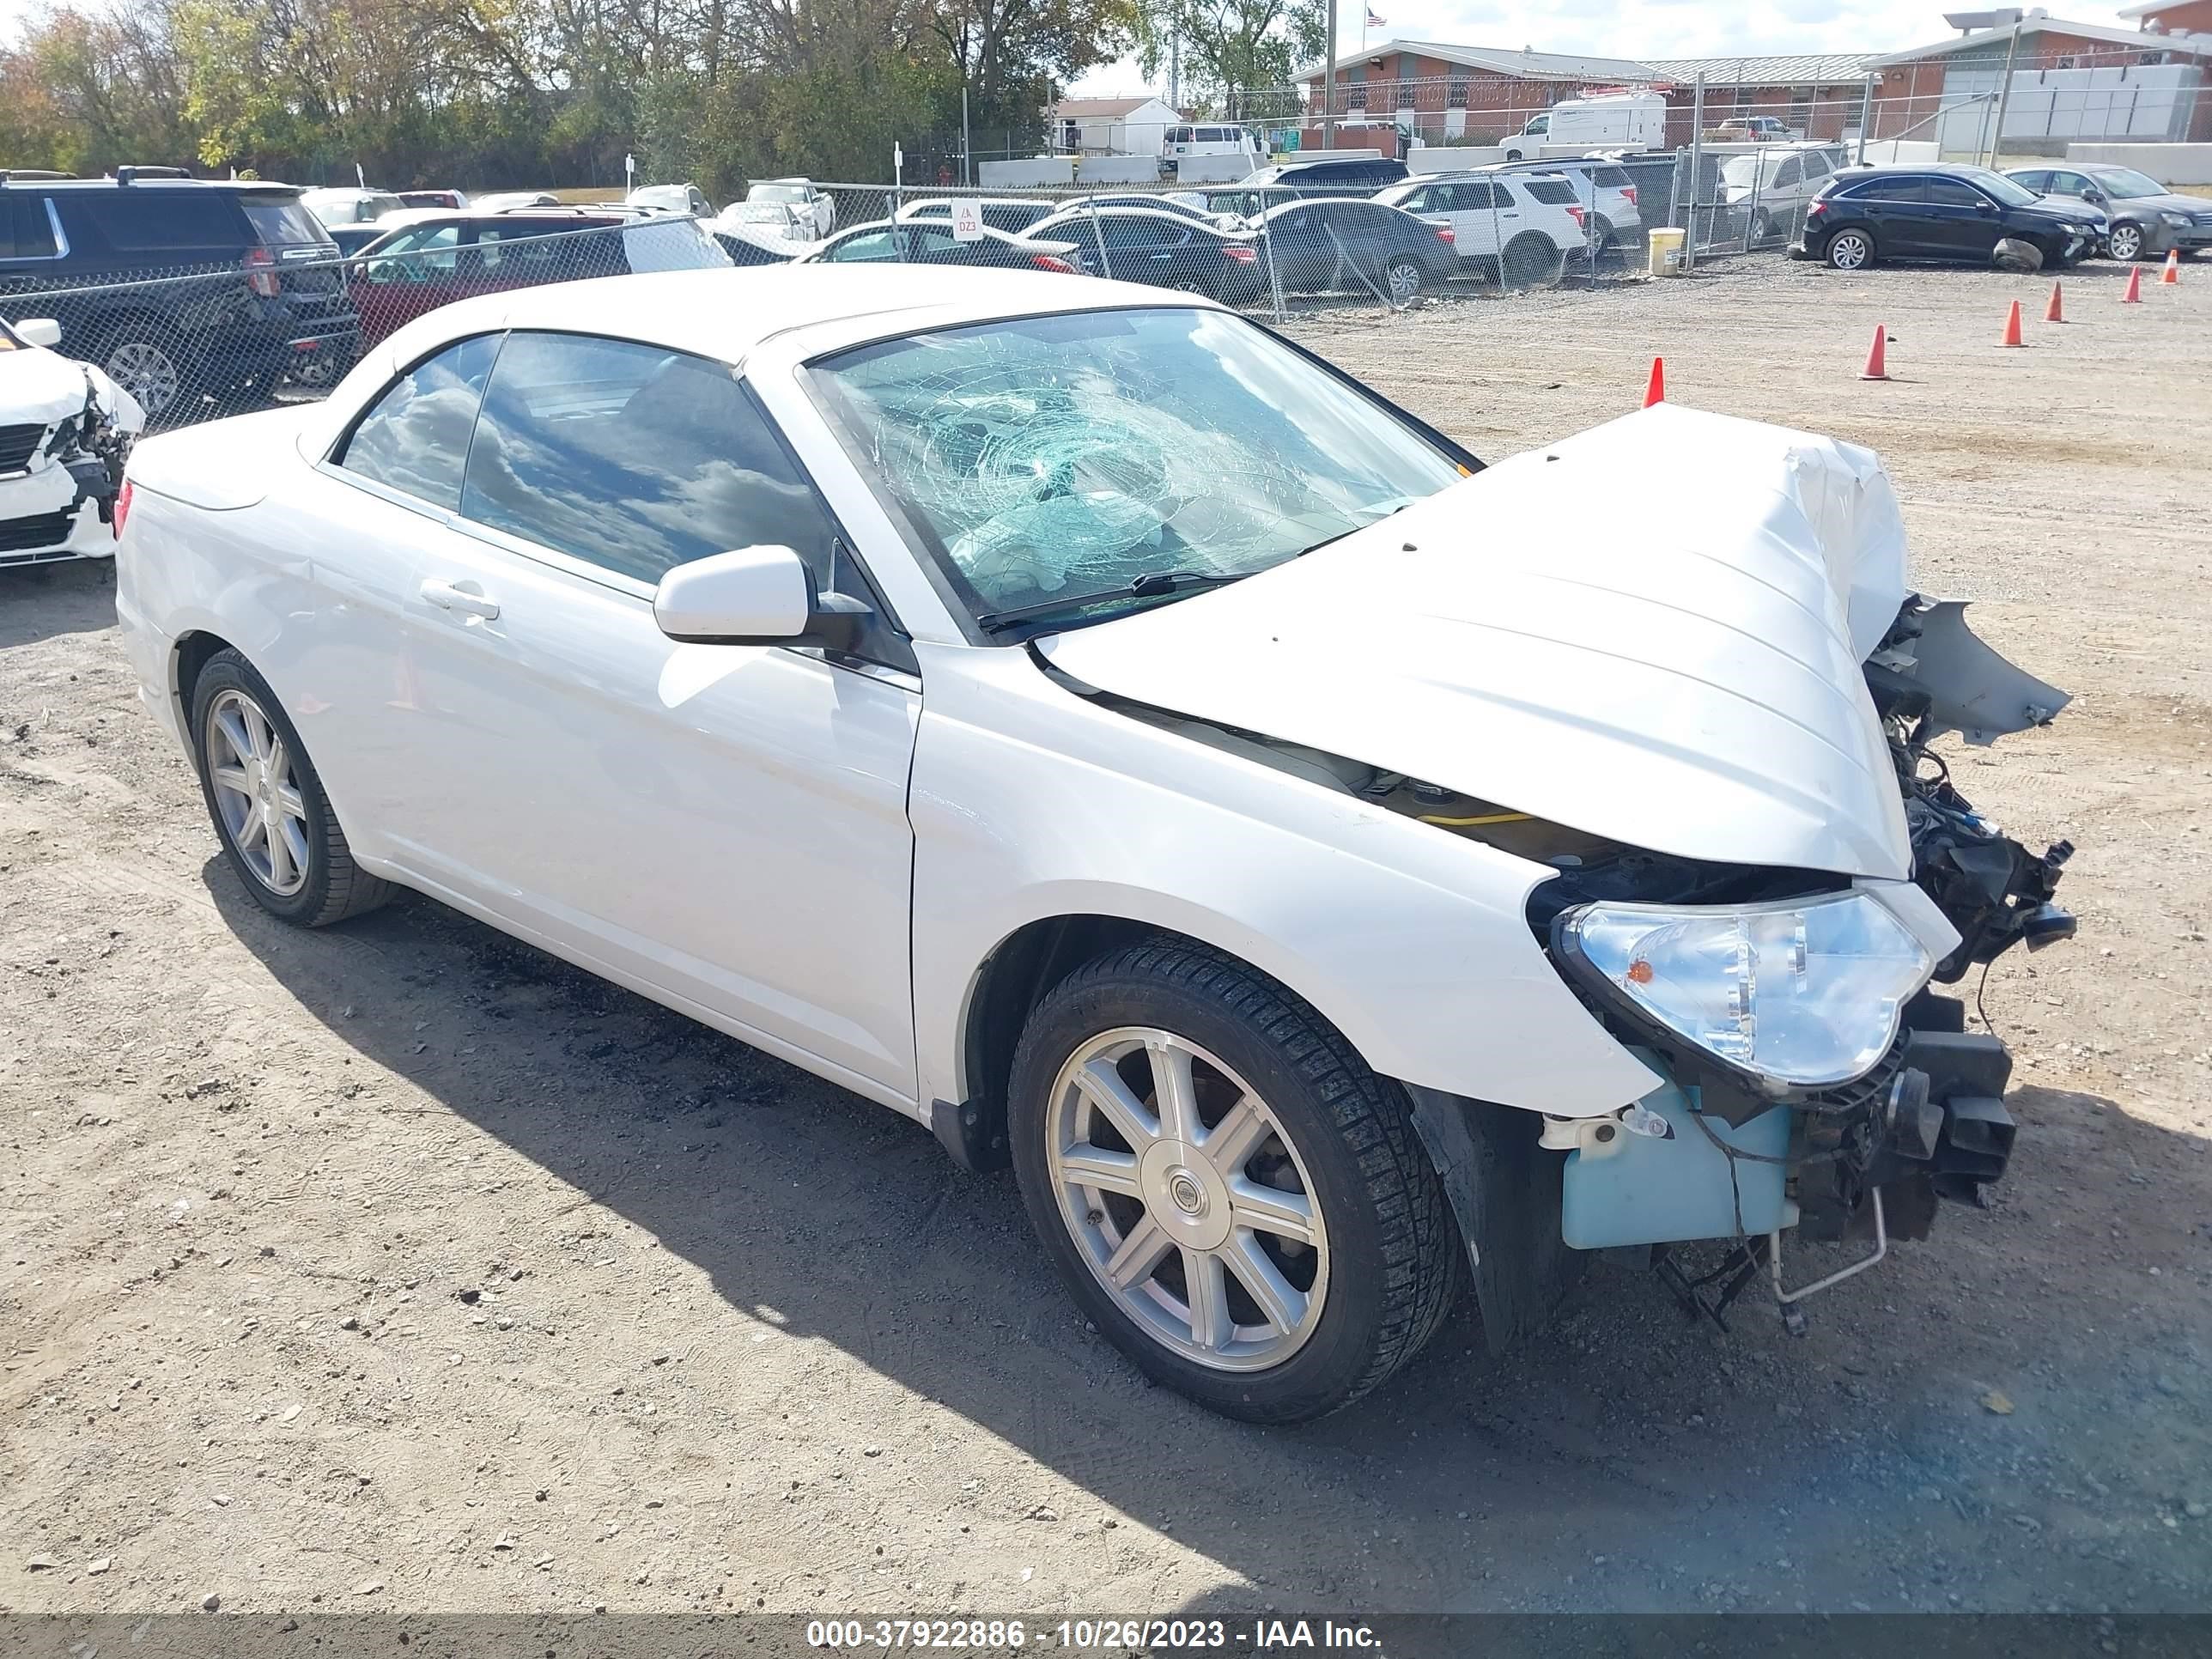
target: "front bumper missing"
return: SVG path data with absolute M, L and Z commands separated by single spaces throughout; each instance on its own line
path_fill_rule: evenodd
M 1667 1086 L 1616 1115 L 1590 1120 L 1547 1119 L 1541 1144 L 1567 1152 L 1561 1171 L 1561 1238 L 1572 1250 L 1640 1249 L 1686 1308 L 1724 1325 L 1724 1310 L 1765 1271 L 1786 1325 L 1802 1329 L 1803 1300 L 1884 1261 L 1891 1240 L 1924 1238 L 1932 1228 L 1938 1198 L 1978 1203 L 1981 1188 L 2006 1173 L 2016 1128 L 2002 1102 L 2012 1060 L 1998 1038 L 1965 1031 L 1963 1004 L 1924 992 L 1908 1006 L 1906 1028 L 1881 1066 L 1850 1086 L 1803 1095 L 1734 1122 L 1710 1108 L 1705 1090 L 1657 1054 L 1647 1061 L 1671 1078 Z M 1794 1228 L 1802 1242 L 1865 1241 L 1871 1249 L 1847 1266 L 1791 1289 L 1784 1284 L 1783 1234 Z M 1692 1279 L 1671 1253 L 1674 1245 L 1710 1240 L 1733 1243 L 1718 1269 Z

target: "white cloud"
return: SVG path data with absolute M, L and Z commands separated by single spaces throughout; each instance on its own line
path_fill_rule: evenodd
M 1953 33 L 1942 20 L 1941 6 L 1912 0 L 1754 0 L 1745 5 L 1717 5 L 1711 0 L 1431 0 L 1420 4 L 1372 0 L 1387 27 L 1368 33 L 1370 41 L 1392 38 L 1591 55 L 1646 58 L 1792 52 L 1888 52 L 1940 41 Z M 1133 59 L 1094 70 L 1079 83 L 1078 90 L 1093 95 L 1146 89 Z M 1357 50 L 1360 41 L 1361 0 L 1338 0 L 1340 52 Z M 2075 21 L 2132 28 L 2104 3 L 2071 7 L 2050 0 L 2052 12 Z

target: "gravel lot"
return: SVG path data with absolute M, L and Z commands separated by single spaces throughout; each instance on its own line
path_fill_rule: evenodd
M 1728 1334 L 1688 1324 L 1649 1275 L 1595 1269 L 1552 1333 L 1504 1363 L 1486 1358 L 1464 1311 L 1419 1364 L 1354 1412 L 1296 1432 L 1239 1427 L 1149 1389 L 1073 1313 L 1028 1238 L 1011 1180 L 957 1175 L 921 1129 L 418 899 L 313 936 L 268 923 L 221 866 L 187 768 L 134 703 L 102 566 L 0 574 L 0 1607 L 83 1611 L 464 1609 L 1146 1612 L 1261 1608 L 2205 1610 L 2212 1600 L 2212 1067 L 2202 988 L 2212 974 L 2212 269 L 2124 311 L 2112 267 L 2067 274 L 2071 324 L 1996 349 L 2006 300 L 2039 313 L 2048 280 L 1881 270 L 1850 278 L 1758 258 L 1665 283 L 1310 319 L 1299 336 L 1488 455 L 1547 441 L 1633 407 L 1656 350 L 1681 402 L 1825 430 L 1879 447 L 1895 471 L 1929 591 L 1970 597 L 1992 642 L 2079 696 L 2056 727 L 1953 757 L 1960 786 L 2026 841 L 2070 836 L 2080 940 L 1992 973 L 1986 1012 L 2019 1050 L 2014 1171 L 1984 1212 L 1947 1206 L 1935 1238 L 1814 1302 L 1802 1341 L 1750 1297 Z M 1591 537 L 1695 503 L 1589 501 Z M 1875 320 L 1895 330 L 1889 385 L 1854 379 Z

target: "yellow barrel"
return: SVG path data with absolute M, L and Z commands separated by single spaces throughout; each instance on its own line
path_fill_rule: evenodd
M 1677 274 L 1680 267 L 1680 258 L 1686 232 L 1681 228 L 1656 227 L 1648 230 L 1648 273 L 1654 277 Z

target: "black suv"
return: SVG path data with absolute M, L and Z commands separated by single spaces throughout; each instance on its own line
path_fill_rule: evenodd
M 112 179 L 73 179 L 45 173 L 0 173 L 0 317 L 52 316 L 62 324 L 64 353 L 102 366 L 159 424 L 191 416 L 205 398 L 217 398 L 230 413 L 240 391 L 271 392 L 283 376 L 325 385 L 352 363 L 360 331 L 337 247 L 292 185 L 194 179 L 173 168 L 122 167 Z
M 2062 266 L 2094 251 L 2103 234 L 2102 216 L 2093 208 L 2062 206 L 1992 171 L 1973 166 L 1931 165 L 1849 168 L 1836 173 L 1808 206 L 1801 239 L 1789 249 L 1793 258 L 1820 259 L 1837 270 L 1856 270 L 1878 259 L 1934 259 L 1989 263 L 2001 238 L 2033 243 L 2046 266 Z

